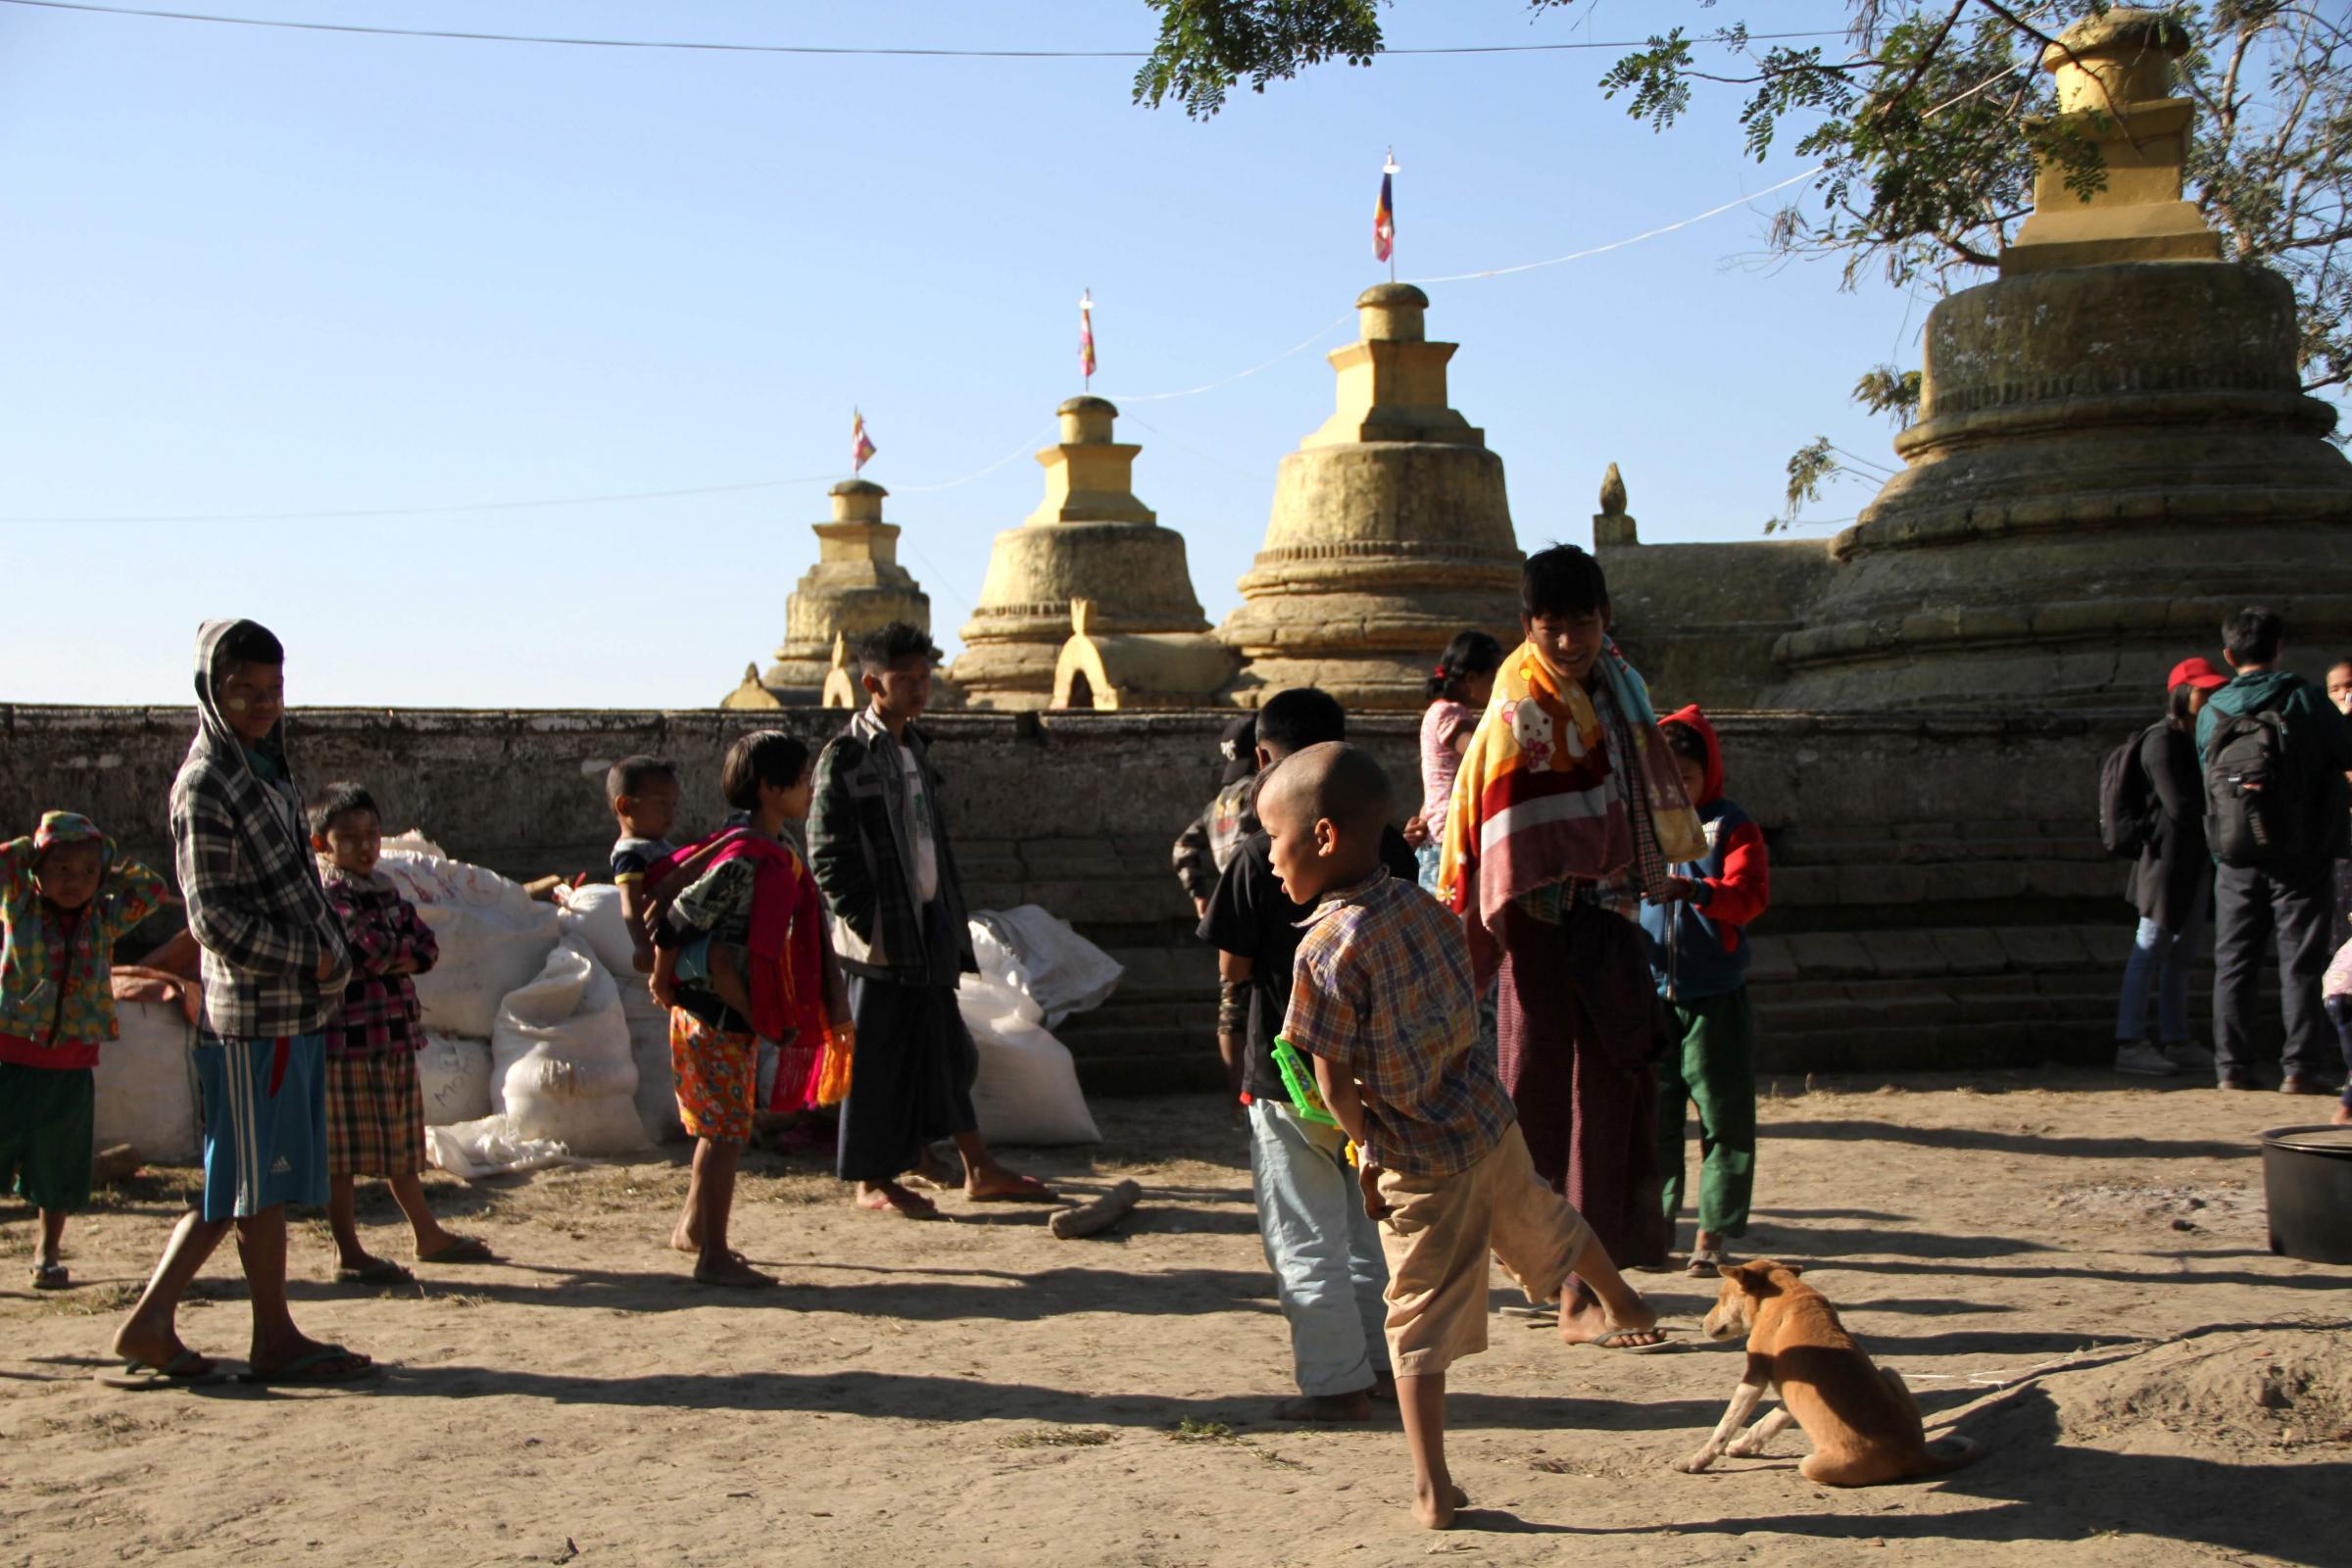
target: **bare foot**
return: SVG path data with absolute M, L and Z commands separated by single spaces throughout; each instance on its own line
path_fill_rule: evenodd
M 672 1250 L 699 1257 L 702 1250 L 698 1241 L 686 1236 L 682 1230 L 673 1234 L 668 1245 Z M 740 1250 L 730 1249 L 728 1255 L 730 1259 L 739 1263 L 748 1261 L 747 1255 Z
M 2336 1125 L 2352 1125 L 2352 1106 L 2339 1102 L 2331 1116 L 2331 1124 Z
M 370 1356 L 339 1347 L 329 1346 L 297 1333 L 281 1342 L 269 1345 L 253 1344 L 249 1357 L 250 1375 L 266 1379 L 291 1367 L 296 1363 L 306 1361 L 322 1375 L 348 1374 L 372 1363 Z
M 1596 1298 L 1580 1286 L 1573 1298 L 1563 1301 L 1560 1316 L 1560 1335 L 1565 1344 L 1576 1345 L 1616 1337 L 1612 1344 L 1630 1348 L 1662 1343 L 1668 1336 L 1656 1330 L 1657 1314 L 1645 1301 L 1621 1318 L 1611 1316 Z
M 1047 1185 L 1035 1178 L 1016 1173 L 1004 1166 L 993 1164 L 968 1167 L 964 1189 L 966 1199 L 976 1201 L 1056 1201 L 1056 1195 Z
M 188 1348 L 169 1324 L 153 1328 L 133 1319 L 118 1330 L 111 1343 L 112 1353 L 126 1361 L 135 1360 L 150 1366 L 160 1367 L 188 1352 Z
M 1334 1422 L 1361 1422 L 1370 1420 L 1373 1414 L 1370 1390 L 1361 1390 L 1343 1395 L 1291 1396 L 1277 1401 L 1272 1409 L 1273 1416 L 1278 1420 L 1307 1423 Z
M 902 1216 L 913 1219 L 935 1219 L 940 1214 L 937 1205 L 928 1199 L 895 1182 L 859 1183 L 853 1202 L 858 1209 L 875 1212 L 894 1211 Z
M 1449 1481 L 1439 1481 L 1432 1490 L 1426 1493 L 1417 1487 L 1413 1508 L 1414 1517 L 1424 1528 L 1435 1530 L 1448 1529 L 1454 1522 L 1457 1511 L 1469 1505 L 1469 1498 L 1463 1490 Z
M 739 1253 L 731 1251 L 722 1258 L 699 1260 L 692 1276 L 697 1283 L 713 1286 L 744 1289 L 761 1289 L 776 1287 L 780 1282 L 773 1277 L 750 1266 Z
M 1393 1372 L 1380 1371 L 1375 1374 L 1374 1384 L 1369 1392 L 1371 1399 L 1394 1404 L 1397 1399 L 1396 1384 Z

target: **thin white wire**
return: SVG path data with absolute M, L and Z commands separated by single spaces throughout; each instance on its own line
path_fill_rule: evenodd
M 1257 373 L 1300 352 L 1318 341 L 1356 314 L 1351 308 L 1325 324 L 1308 337 L 1265 361 L 1234 374 L 1194 387 L 1180 390 L 1143 394 L 1125 393 L 1107 393 L 1102 395 L 1120 402 L 1134 403 L 1163 401 L 1194 396 L 1228 385 Z
M 1041 439 L 1050 440 L 1058 432 L 1058 425 L 1049 426 L 1042 437 L 1031 437 L 1004 457 L 976 471 L 956 479 L 936 484 L 897 488 L 892 493 L 900 495 L 935 493 L 958 487 L 994 472 L 1020 457 L 1032 452 Z
M 1824 172 L 1829 167 L 1824 163 L 1764 188 L 1685 219 L 1629 237 L 1543 261 L 1457 274 L 1406 279 L 1418 285 L 1482 279 L 1523 272 L 1558 265 L 1620 249 L 1683 228 L 1748 204 L 1760 198 L 1798 183 Z

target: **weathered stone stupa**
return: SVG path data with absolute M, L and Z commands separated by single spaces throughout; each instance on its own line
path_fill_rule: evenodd
M 882 502 L 888 491 L 872 481 L 853 477 L 832 486 L 832 520 L 812 526 L 820 545 L 820 557 L 786 601 L 786 637 L 758 683 L 783 705 L 817 705 L 832 667 L 837 641 L 846 636 L 853 645 L 861 635 L 896 619 L 930 629 L 930 603 L 912 575 L 896 560 L 900 526 L 882 520 Z M 727 706 L 746 706 L 741 690 Z
M 1246 602 L 1221 626 L 1218 636 L 1250 662 L 1228 692 L 1230 700 L 1248 707 L 1288 686 L 1320 685 L 1352 709 L 1419 709 L 1432 660 L 1464 627 L 1482 627 L 1515 641 L 1519 551 L 1509 515 L 1501 459 L 1484 446 L 1484 434 L 1447 405 L 1446 367 L 1458 345 L 1425 340 L 1426 294 L 1411 285 L 1391 283 L 1368 289 L 1357 300 L 1362 339 L 1328 356 L 1339 376 L 1336 414 L 1281 463 L 1264 545 L 1239 586 Z
M 1071 601 L 1092 602 L 1092 626 L 1104 633 L 1205 633 L 1209 628 L 1191 584 L 1184 538 L 1162 526 L 1132 492 L 1132 466 L 1141 447 L 1112 440 L 1116 407 L 1101 397 L 1082 396 L 1059 405 L 1060 442 L 1036 454 L 1046 472 L 1045 500 L 1022 524 L 998 534 L 978 606 L 961 634 L 965 649 L 951 673 L 972 707 L 1005 710 L 1041 710 L 1052 702 L 1057 659 L 1071 635 Z
M 2034 213 L 2002 258 L 2000 278 L 1946 298 L 1928 318 L 1920 420 L 1894 442 L 1907 465 L 1831 548 L 1837 565 L 1820 600 L 1774 650 L 1785 676 L 1768 706 L 1841 710 L 1974 707 L 2025 712 L 2152 701 L 2174 661 L 2215 649 L 2222 617 L 2246 603 L 2266 603 L 2286 615 L 2291 642 L 2314 655 L 2352 641 L 2352 464 L 2327 442 L 2334 412 L 2299 389 L 2295 299 L 2279 274 L 2221 260 L 2219 241 L 2180 195 L 2191 102 L 2165 96 L 2171 60 L 2184 45 L 2179 28 L 2154 13 L 2117 10 L 2072 27 L 2041 61 L 2058 78 L 2060 112 L 2099 145 L 2109 174 L 2104 190 L 2079 198 L 2056 168 L 2041 171 Z

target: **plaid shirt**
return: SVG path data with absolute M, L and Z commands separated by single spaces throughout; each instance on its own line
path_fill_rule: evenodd
M 343 994 L 340 1012 L 324 1029 L 328 1056 L 357 1057 L 418 1050 L 424 1042 L 418 1003 L 411 975 L 430 970 L 438 958 L 437 940 L 413 904 L 403 898 L 389 878 L 377 872 L 362 877 L 322 861 L 320 867 L 325 894 L 339 916 L 352 956 L 352 979 Z
M 1462 921 L 1417 887 L 1381 871 L 1372 881 L 1326 896 L 1307 923 L 1298 952 L 1283 1038 L 1299 1050 L 1330 1060 L 1356 1080 L 1363 1104 L 1367 1160 L 1405 1175 L 1437 1178 L 1464 1171 L 1495 1147 L 1514 1119 L 1514 1109 L 1489 1061 L 1475 1048 L 1479 1019 Z

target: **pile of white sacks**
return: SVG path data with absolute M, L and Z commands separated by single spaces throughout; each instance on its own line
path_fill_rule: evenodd
M 497 872 L 445 858 L 436 846 L 412 833 L 386 842 L 380 867 L 418 909 L 439 944 L 439 962 L 416 981 L 427 1042 L 418 1058 L 430 1156 L 443 1168 L 470 1177 L 584 1156 L 626 1155 L 682 1135 L 670 1088 L 668 1019 L 635 970 L 616 889 L 606 884 L 563 891 L 561 906 L 538 902 Z M 957 1001 L 981 1056 L 974 1098 L 982 1132 L 993 1142 L 1046 1144 L 1098 1140 L 1068 1051 L 1050 1031 L 1066 1016 L 1101 1004 L 1122 978 L 1121 966 L 1040 906 L 975 915 L 971 931 L 983 973 L 964 977 Z M 173 1003 L 119 1003 L 122 1038 L 102 1052 L 96 1086 L 97 1143 L 133 1143 L 150 1160 L 191 1162 L 199 1151 L 188 1023 Z

